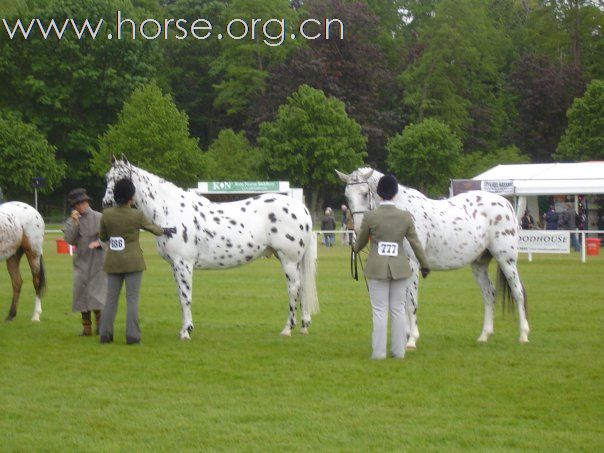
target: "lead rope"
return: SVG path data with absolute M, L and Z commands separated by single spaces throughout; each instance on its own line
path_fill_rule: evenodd
M 350 260 L 351 272 L 352 278 L 358 282 L 358 264 L 359 262 L 362 270 L 367 290 L 369 291 L 367 279 L 364 275 L 364 269 L 362 260 L 358 252 L 357 254 L 351 246 L 351 262 Z

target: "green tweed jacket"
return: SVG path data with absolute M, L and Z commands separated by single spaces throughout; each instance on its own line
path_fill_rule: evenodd
M 428 268 L 428 262 L 423 248 L 418 238 L 410 212 L 401 210 L 392 205 L 380 205 L 377 209 L 366 213 L 363 218 L 359 234 L 353 247 L 357 253 L 371 240 L 371 247 L 364 270 L 365 277 L 373 279 L 391 279 L 395 280 L 407 278 L 412 275 L 408 257 L 403 250 L 403 243 L 405 238 L 408 240 L 422 268 Z M 392 253 L 396 252 L 396 256 Z
M 141 228 L 159 236 L 163 234 L 163 229 L 149 221 L 140 210 L 124 205 L 105 209 L 102 215 L 99 236 L 100 240 L 108 243 L 107 251 L 103 269 L 106 273 L 115 274 L 142 271 L 146 269 L 142 251 L 139 242 L 139 233 Z

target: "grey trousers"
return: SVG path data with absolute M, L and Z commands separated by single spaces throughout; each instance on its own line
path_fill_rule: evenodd
M 386 358 L 387 348 L 387 337 L 388 313 L 390 313 L 391 323 L 391 351 L 394 358 L 404 358 L 408 327 L 405 306 L 404 297 L 407 286 L 411 279 L 389 280 L 368 279 L 369 292 L 372 308 L 373 321 L 372 344 L 372 359 L 382 359 Z
M 122 284 L 125 280 L 127 309 L 126 314 L 126 339 L 127 343 L 135 343 L 139 342 L 141 338 L 141 334 L 138 321 L 138 305 L 139 293 L 142 277 L 142 271 L 137 272 L 116 274 L 107 274 L 107 295 L 106 302 L 101 314 L 101 320 L 99 332 L 101 340 L 106 339 L 113 340 L 113 328 Z

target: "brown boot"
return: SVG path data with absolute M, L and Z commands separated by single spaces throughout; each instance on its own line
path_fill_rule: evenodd
M 81 335 L 82 336 L 90 336 L 92 335 L 92 331 L 91 312 L 89 311 L 87 312 L 82 312 L 82 321 L 83 329 Z
M 101 311 L 99 310 L 94 310 L 96 327 L 95 328 L 95 335 L 99 335 L 100 325 L 101 315 Z

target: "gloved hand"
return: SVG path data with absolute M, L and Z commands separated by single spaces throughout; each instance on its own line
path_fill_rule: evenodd
M 430 272 L 430 269 L 428 268 L 421 268 L 420 270 L 423 278 L 426 278 Z
M 163 234 L 167 236 L 168 238 L 172 238 L 175 233 L 176 235 L 177 230 L 176 227 L 164 227 L 163 230 Z

